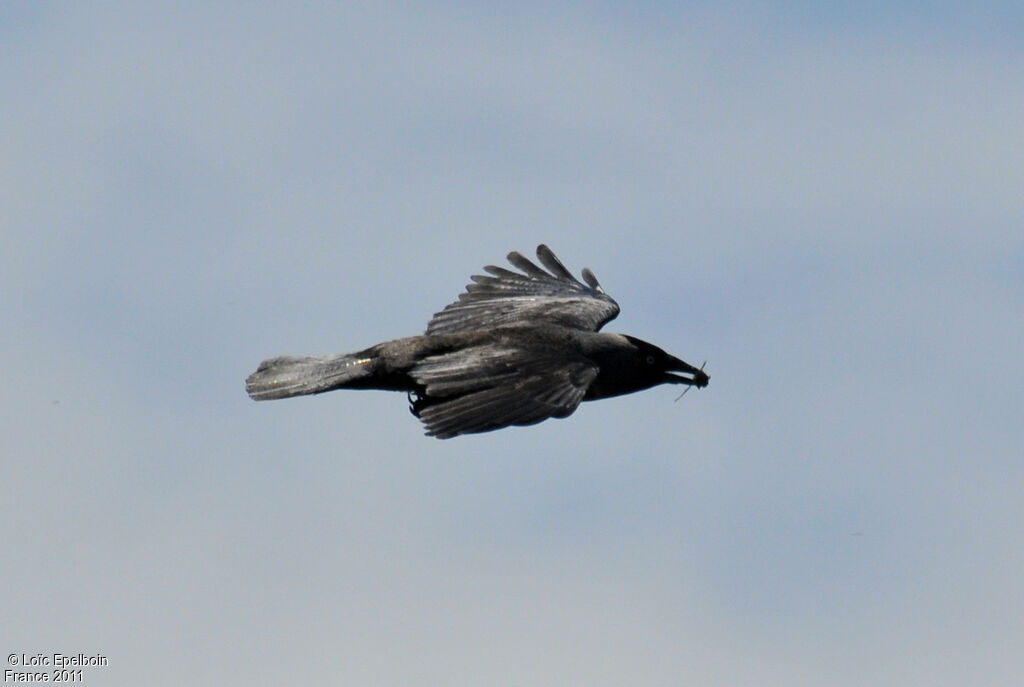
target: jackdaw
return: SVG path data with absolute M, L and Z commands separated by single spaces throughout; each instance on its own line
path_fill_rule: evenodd
M 424 423 L 427 435 L 445 439 L 462 434 L 485 432 L 513 425 L 527 425 L 572 414 L 581 402 L 625 394 L 665 383 L 706 387 L 710 377 L 703 371 L 638 338 L 614 333 L 599 333 L 600 328 L 619 314 L 619 305 L 607 295 L 590 269 L 582 270 L 583 283 L 576 279 L 546 245 L 539 245 L 536 254 L 546 271 L 515 251 L 506 257 L 522 273 L 495 266 L 485 266 L 486 275 L 474 275 L 464 294 L 430 319 L 425 334 L 384 342 L 355 353 L 320 357 L 277 357 L 266 360 L 246 379 L 246 391 L 254 400 L 270 400 L 342 389 L 377 389 L 409 392 L 410 411 Z

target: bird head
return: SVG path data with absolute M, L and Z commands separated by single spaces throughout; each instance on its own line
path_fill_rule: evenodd
M 647 382 L 646 387 L 664 383 L 677 384 L 684 384 L 701 388 L 707 386 L 710 378 L 702 369 L 693 366 L 654 345 L 631 336 L 624 337 L 635 347 L 634 360 L 635 375 Z

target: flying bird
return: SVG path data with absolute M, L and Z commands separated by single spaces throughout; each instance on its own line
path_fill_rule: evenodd
M 569 416 L 583 402 L 635 392 L 664 383 L 706 387 L 710 377 L 703 371 L 642 340 L 626 335 L 598 331 L 619 314 L 619 306 L 604 290 L 589 268 L 582 271 L 583 282 L 576 279 L 546 245 L 539 245 L 536 255 L 545 270 L 515 251 L 506 257 L 519 272 L 491 265 L 484 268 L 488 275 L 474 275 L 464 293 L 430 319 L 425 334 L 383 342 L 355 353 L 318 357 L 281 356 L 266 360 L 246 379 L 246 390 L 253 400 L 270 400 L 342 389 L 376 389 L 408 392 L 411 412 L 424 423 L 427 435 L 443 439 Z

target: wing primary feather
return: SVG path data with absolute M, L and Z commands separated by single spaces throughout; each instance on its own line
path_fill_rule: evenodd
M 604 289 L 601 286 L 593 272 L 588 268 L 585 267 L 582 271 L 582 275 L 584 280 L 587 284 L 589 286 L 599 293 L 605 293 Z
M 482 268 L 487 272 L 500 278 L 511 279 L 524 279 L 523 275 L 517 273 L 502 267 L 491 265 L 489 265 Z
M 546 244 L 540 244 L 537 249 L 537 256 L 543 265 L 557 278 L 577 283 L 579 282 L 568 270 Z
M 508 254 L 507 258 L 510 263 L 532 277 L 541 279 L 546 278 L 550 279 L 550 275 L 518 252 L 514 251 Z

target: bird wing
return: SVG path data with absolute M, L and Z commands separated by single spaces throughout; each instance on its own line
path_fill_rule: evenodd
M 585 268 L 582 273 L 585 284 L 574 277 L 547 246 L 542 244 L 537 249 L 537 256 L 547 271 L 515 251 L 508 255 L 508 261 L 522 273 L 491 265 L 484 268 L 490 275 L 472 275 L 472 281 L 458 299 L 433 316 L 426 330 L 426 334 L 445 334 L 526 323 L 532 324 L 549 323 L 595 332 L 619 313 L 619 306 L 603 289 L 592 272 Z
M 426 426 L 428 435 L 448 439 L 460 434 L 484 432 L 512 425 L 528 425 L 553 417 L 565 417 L 573 412 L 598 374 L 598 367 L 579 354 L 519 347 L 483 346 L 463 349 L 425 358 L 416 365 L 411 374 L 425 389 L 416 413 Z

